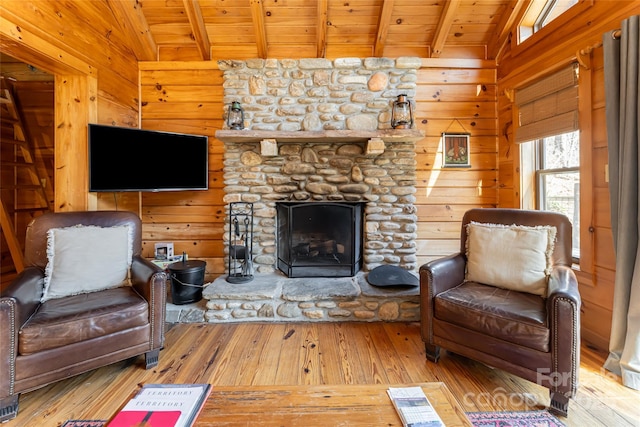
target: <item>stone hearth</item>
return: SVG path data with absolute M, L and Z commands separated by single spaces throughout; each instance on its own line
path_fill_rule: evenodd
M 307 321 L 420 321 L 419 287 L 376 287 L 369 284 L 366 279 L 366 273 L 361 272 L 350 278 L 299 278 L 291 279 L 277 272 L 273 273 L 257 275 L 253 281 L 243 284 L 229 284 L 223 276 L 215 280 L 203 290 L 203 300 L 197 303 L 181 305 L 167 304 L 167 322 L 172 323 L 266 321 L 284 322 Z

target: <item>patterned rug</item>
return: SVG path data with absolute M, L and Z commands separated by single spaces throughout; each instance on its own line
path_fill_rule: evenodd
M 68 420 L 61 426 L 64 427 L 102 427 L 106 424 L 106 420 Z
M 471 412 L 465 413 L 475 427 L 565 427 L 565 424 L 560 421 L 556 417 L 545 410 L 537 411 L 517 411 L 495 412 Z

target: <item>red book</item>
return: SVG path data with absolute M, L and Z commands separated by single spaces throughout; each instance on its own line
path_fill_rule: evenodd
M 109 424 L 109 427 L 175 427 L 180 415 L 180 411 L 129 411 L 123 410 L 117 414 Z
M 192 426 L 211 391 L 211 384 L 146 384 L 142 388 L 113 418 L 106 426 L 110 427 L 188 427 Z

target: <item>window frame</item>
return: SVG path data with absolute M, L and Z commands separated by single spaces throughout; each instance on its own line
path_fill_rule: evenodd
M 532 7 L 537 3 L 533 2 L 528 8 L 523 8 L 517 21 L 516 30 L 516 37 L 511 38 L 511 54 L 514 58 L 526 51 L 536 43 L 545 38 L 550 37 L 559 30 L 595 4 L 595 0 L 579 0 L 576 4 L 571 7 L 541 28 L 538 32 L 534 33 L 532 26 L 535 19 L 540 10 L 541 6 L 538 6 L 536 10 Z M 540 0 L 541 5 L 546 2 Z
M 569 173 L 578 173 L 579 188 L 575 195 L 578 200 L 577 208 L 576 212 L 582 224 L 581 194 L 582 190 L 581 171 L 581 165 L 562 168 L 545 168 L 545 138 L 539 138 L 531 141 L 534 145 L 533 173 L 534 177 L 534 197 L 536 210 L 547 210 L 547 203 L 544 204 L 546 192 L 546 184 L 544 178 L 546 176 L 550 176 Z M 581 243 L 581 226 L 576 230 L 574 226 L 573 233 L 577 233 L 578 245 L 578 255 L 576 256 L 572 249 L 572 260 L 574 264 L 580 265 Z M 580 154 L 582 150 L 581 132 L 575 130 L 578 141 Z

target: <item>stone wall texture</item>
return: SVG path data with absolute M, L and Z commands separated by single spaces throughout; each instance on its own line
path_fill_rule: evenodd
M 218 61 L 219 68 L 224 71 L 224 101 L 227 106 L 233 101 L 240 101 L 245 113 L 245 127 L 252 130 L 295 131 L 346 130 L 370 130 L 390 128 L 392 102 L 401 94 L 406 94 L 410 98 L 415 98 L 417 71 L 422 63 L 419 57 L 402 57 L 397 59 L 381 58 L 341 58 L 333 60 L 320 58 L 298 59 L 258 59 L 243 61 Z
M 416 175 L 415 142 L 387 142 L 382 154 L 367 154 L 363 143 L 343 143 L 327 140 L 322 142 L 296 142 L 278 143 L 269 155 L 262 155 L 261 143 L 225 143 L 224 165 L 225 203 L 241 201 L 254 203 L 254 266 L 257 273 L 272 273 L 276 268 L 276 203 L 285 201 L 310 202 L 335 201 L 366 202 L 363 247 L 365 272 L 383 264 L 396 265 L 409 270 L 417 270 L 416 246 L 417 216 L 415 207 Z M 325 59 L 220 61 L 219 65 L 224 71 L 225 102 L 240 101 L 245 111 L 245 127 L 252 130 L 296 131 L 345 130 L 372 130 L 389 128 L 392 101 L 401 93 L 414 97 L 419 58 L 345 58 L 332 60 Z M 223 234 L 228 237 L 228 227 Z

